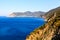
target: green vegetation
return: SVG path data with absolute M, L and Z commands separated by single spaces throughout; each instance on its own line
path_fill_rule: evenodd
M 39 27 L 32 32 L 31 32 L 29 36 L 30 38 L 32 34 L 33 37 L 31 38 L 34 40 L 60 40 L 60 7 L 53 9 L 48 12 L 44 15 L 47 17 L 44 19 L 47 19 L 47 23 L 46 23 L 40 27 Z M 26 37 L 27 40 L 32 40 L 29 38 L 27 39 Z M 35 37 L 34 35 L 35 33 Z M 58 38 L 57 39 L 57 37 L 58 37 Z

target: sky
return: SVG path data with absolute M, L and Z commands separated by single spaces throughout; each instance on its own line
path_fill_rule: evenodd
M 60 0 L 0 0 L 0 16 L 6 16 L 13 12 L 20 12 L 31 11 L 32 12 L 37 11 L 41 11 L 46 12 L 52 9 L 60 6 Z

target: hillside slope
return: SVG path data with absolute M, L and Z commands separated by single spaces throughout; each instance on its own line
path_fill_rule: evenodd
M 53 9 L 48 12 L 47 11 L 47 15 L 45 19 L 49 19 L 47 21 L 47 23 L 46 23 L 42 26 L 36 29 L 32 32 L 31 31 L 30 36 L 29 34 L 26 38 L 26 40 L 60 40 L 60 7 Z M 52 15 L 49 15 L 50 14 Z
M 45 14 L 45 12 L 39 11 L 32 12 L 28 11 L 24 12 L 14 12 L 8 15 L 11 17 L 40 17 Z

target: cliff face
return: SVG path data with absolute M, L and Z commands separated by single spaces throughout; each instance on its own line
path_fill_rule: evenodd
M 49 19 L 47 21 L 47 23 L 46 23 L 42 26 L 36 29 L 32 32 L 31 31 L 30 36 L 29 34 L 26 38 L 26 40 L 60 40 L 60 7 L 53 9 L 48 12 L 47 11 L 47 15 L 45 19 Z M 48 14 L 51 13 L 50 15 Z M 53 10 L 53 11 L 52 12 L 52 10 Z
M 60 7 L 53 9 L 47 12 L 47 14 L 46 12 L 44 16 L 47 21 L 55 14 L 53 13 L 59 13 L 60 11 Z

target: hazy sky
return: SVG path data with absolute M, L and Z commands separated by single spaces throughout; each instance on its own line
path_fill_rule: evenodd
M 55 8 L 59 6 L 60 6 L 60 0 L 0 0 L 0 15 L 6 15 L 13 12 L 18 12 L 31 11 L 43 11 L 47 12 L 49 10 L 53 8 Z

